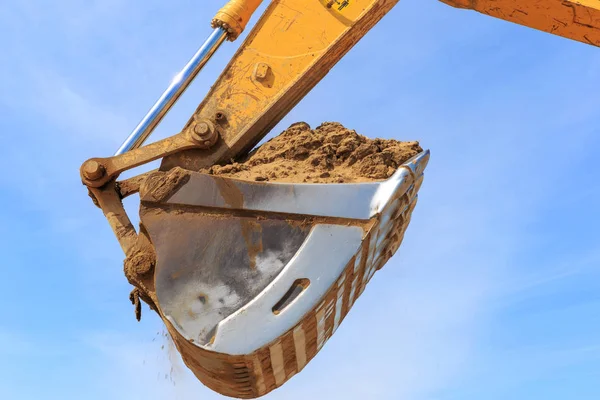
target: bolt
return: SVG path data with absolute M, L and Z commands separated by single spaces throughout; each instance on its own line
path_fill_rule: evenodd
M 208 120 L 202 120 L 197 122 L 193 129 L 191 133 L 191 139 L 197 143 L 202 148 L 210 148 L 217 142 L 219 135 L 217 130 L 212 122 Z
M 197 124 L 196 125 L 194 129 L 195 133 L 202 136 L 207 134 L 208 132 L 209 134 L 210 129 L 207 123 L 205 122 L 201 122 Z
M 106 171 L 104 166 L 98 162 L 94 160 L 90 160 L 85 162 L 82 169 L 83 176 L 90 181 L 94 181 L 99 179 L 103 177 Z
M 268 75 L 270 68 L 269 64 L 264 63 L 260 62 L 262 63 L 257 63 L 254 70 L 254 78 L 258 81 L 262 81 L 266 79 Z

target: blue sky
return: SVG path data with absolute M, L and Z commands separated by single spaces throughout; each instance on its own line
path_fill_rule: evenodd
M 411 226 L 397 256 L 378 274 L 330 342 L 304 372 L 264 399 L 517 400 L 600 399 L 600 249 L 599 168 L 596 155 L 600 145 L 600 51 L 595 48 L 430 1 L 403 0 L 280 124 L 274 133 L 301 119 L 314 126 L 323 121 L 339 121 L 365 135 L 419 141 L 433 153 Z M 95 0 L 35 1 L 4 2 L 0 8 L 0 47 L 4 55 L 0 75 L 0 130 L 3 141 L 0 208 L 1 271 L 0 300 L 4 307 L 0 328 L 0 399 L 221 399 L 190 376 L 163 335 L 161 321 L 149 312 L 137 324 L 127 297 L 130 289 L 122 273 L 122 253 L 100 211 L 93 207 L 79 181 L 78 168 L 85 159 L 112 153 L 210 31 L 207 23 L 222 1 Z M 236 48 L 229 43 L 218 53 L 156 133 L 156 139 L 178 132 Z M 126 205 L 135 214 L 133 200 Z

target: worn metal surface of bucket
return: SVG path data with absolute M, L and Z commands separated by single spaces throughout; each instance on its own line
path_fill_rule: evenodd
M 141 219 L 156 252 L 155 286 L 160 314 L 168 325 L 185 362 L 206 385 L 226 395 L 248 398 L 258 397 L 281 385 L 306 365 L 332 335 L 373 276 L 393 255 L 401 243 L 415 205 L 429 153 L 424 151 L 403 165 L 387 181 L 351 184 L 310 184 L 251 182 L 185 171 L 172 171 L 176 185 L 167 192 L 159 185 L 141 191 Z

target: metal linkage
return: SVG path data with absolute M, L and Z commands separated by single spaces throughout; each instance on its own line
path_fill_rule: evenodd
M 125 141 L 120 147 L 114 155 L 117 156 L 134 149 L 139 148 L 150 135 L 194 79 L 200 71 L 224 41 L 227 37 L 227 31 L 218 26 L 182 70 L 175 77 L 169 86 Z

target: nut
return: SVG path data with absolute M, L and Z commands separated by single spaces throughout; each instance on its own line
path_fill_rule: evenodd
M 89 160 L 84 163 L 82 167 L 82 174 L 84 178 L 88 180 L 93 181 L 97 180 L 103 177 L 106 171 L 105 167 L 97 161 L 93 160 Z
M 202 148 L 210 148 L 218 141 L 219 135 L 217 130 L 212 122 L 208 120 L 202 120 L 197 122 L 193 128 L 191 135 L 192 140 L 193 140 Z
M 196 126 L 194 128 L 194 132 L 197 134 L 201 136 L 204 136 L 208 134 L 210 130 L 210 129 L 207 123 L 203 121 L 196 124 Z
M 256 64 L 254 71 L 254 78 L 258 81 L 262 81 L 266 79 L 268 75 L 270 70 L 270 66 L 268 64 L 260 62 Z

